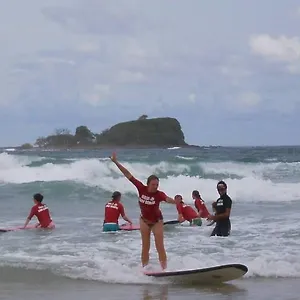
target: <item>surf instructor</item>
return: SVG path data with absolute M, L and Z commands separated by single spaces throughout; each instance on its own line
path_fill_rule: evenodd
M 210 220 L 216 221 L 216 225 L 211 234 L 211 236 L 221 236 L 225 237 L 230 235 L 231 227 L 230 216 L 232 204 L 232 200 L 231 199 L 227 194 L 227 184 L 223 181 L 219 181 L 217 185 L 217 189 L 220 196 L 212 205 L 216 212 L 214 216 L 210 215 L 208 217 L 209 221 Z
M 140 219 L 140 229 L 142 241 L 142 247 L 141 260 L 143 268 L 146 269 L 149 262 L 150 241 L 151 231 L 154 235 L 155 244 L 162 269 L 165 270 L 167 266 L 167 257 L 164 245 L 163 218 L 162 212 L 159 208 L 160 202 L 164 201 L 170 203 L 175 204 L 175 200 L 169 197 L 163 192 L 158 190 L 159 182 L 159 178 L 154 175 L 149 176 L 147 180 L 147 185 L 145 185 L 134 177 L 124 166 L 117 161 L 116 153 L 113 153 L 110 159 L 130 182 L 134 184 L 138 191 L 139 199 L 139 204 L 141 212 Z

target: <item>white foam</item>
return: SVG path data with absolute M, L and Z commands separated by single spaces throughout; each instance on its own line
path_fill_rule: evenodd
M 288 201 L 300 199 L 300 183 L 279 182 L 275 183 L 266 177 L 267 173 L 285 172 L 285 174 L 299 172 L 300 174 L 300 163 L 280 164 L 281 163 L 261 164 L 251 164 L 251 165 L 228 162 L 218 163 L 206 163 L 192 164 L 160 162 L 156 164 L 151 165 L 144 163 L 125 163 L 125 166 L 138 178 L 144 182 L 151 173 L 158 174 L 161 178 L 160 188 L 165 191 L 168 195 L 173 196 L 178 193 L 182 194 L 188 203 L 191 199 L 191 191 L 195 189 L 199 190 L 203 198 L 209 202 L 216 198 L 216 179 L 212 179 L 200 177 L 201 173 L 208 174 L 229 174 L 218 179 L 225 179 L 228 185 L 230 195 L 237 201 L 257 202 L 264 201 Z M 19 184 L 40 181 L 48 182 L 55 181 L 74 181 L 91 186 L 97 186 L 107 191 L 116 190 L 121 190 L 125 193 L 136 193 L 135 189 L 120 173 L 116 166 L 106 159 L 81 159 L 72 161 L 68 164 L 58 164 L 48 163 L 40 166 L 32 167 L 26 166 L 33 161 L 40 160 L 43 158 L 37 157 L 18 156 L 2 153 L 0 156 L 0 182 L 5 183 L 12 183 Z M 189 175 L 197 166 L 199 170 L 199 176 L 193 176 Z M 241 179 L 232 179 L 233 175 L 240 176 Z
M 11 265 L 27 267 L 35 269 L 50 269 L 59 274 L 67 277 L 98 280 L 106 282 L 133 283 L 163 283 L 140 274 L 140 232 L 112 234 L 101 234 L 101 220 L 87 219 L 89 214 L 82 217 L 65 216 L 62 225 L 58 224 L 57 230 L 50 234 L 37 233 L 26 231 L 0 235 L 0 248 L 1 254 L 0 265 Z M 247 265 L 249 269 L 247 277 L 259 276 L 270 277 L 300 277 L 300 258 L 299 254 L 300 242 L 299 236 L 300 228 L 298 212 L 286 212 L 282 205 L 277 216 L 255 212 L 232 213 L 233 233 L 229 238 L 208 238 L 212 227 L 193 228 L 181 226 L 175 231 L 169 230 L 165 232 L 165 242 L 169 261 L 167 270 L 178 270 L 208 267 L 228 263 L 241 263 Z M 236 203 L 243 202 L 247 203 L 265 201 L 286 205 L 288 201 L 300 199 L 300 183 L 272 182 L 267 176 L 275 174 L 287 176 L 300 172 L 300 163 L 286 163 L 246 164 L 230 162 L 212 163 L 187 163 L 174 163 L 162 162 L 151 165 L 144 163 L 124 163 L 127 168 L 138 178 L 144 182 L 151 173 L 157 173 L 161 177 L 160 186 L 170 197 L 178 193 L 183 195 L 187 203 L 191 203 L 191 191 L 197 188 L 209 205 L 217 197 L 216 184 L 219 174 L 223 174 L 228 185 L 230 195 Z M 1 153 L 0 158 L 0 181 L 5 184 L 10 183 L 19 184 L 40 181 L 50 182 L 55 181 L 74 181 L 89 186 L 97 186 L 106 191 L 118 190 L 136 197 L 136 188 L 122 176 L 117 168 L 107 158 L 91 159 L 72 159 L 66 164 L 57 164 L 49 163 L 39 166 L 28 167 L 32 163 L 46 158 Z M 154 269 L 157 265 L 157 256 L 152 237 L 150 257 Z M 162 206 L 163 212 L 174 211 L 174 206 L 166 204 Z M 200 170 L 198 177 L 190 174 L 196 170 Z M 18 221 L 13 219 L 8 225 Z M 267 223 L 266 218 L 272 218 Z M 204 173 L 206 178 L 200 176 Z
M 196 159 L 196 157 L 189 157 L 177 155 L 176 157 L 179 159 L 184 160 L 191 161 Z
M 0 265 L 20 266 L 32 269 L 49 269 L 58 274 L 72 278 L 77 278 L 114 283 L 165 283 L 160 279 L 159 281 L 142 275 L 140 263 L 140 233 L 128 233 L 105 235 L 98 232 L 88 225 L 84 230 L 85 234 L 89 238 L 88 242 L 80 240 L 83 236 L 81 231 L 76 231 L 76 236 L 64 235 L 56 233 L 36 239 L 34 243 L 29 235 L 24 239 L 14 239 L 8 235 L 2 236 Z M 273 224 L 267 225 L 257 221 L 258 216 L 253 216 L 252 227 L 244 223 L 244 218 L 240 217 L 232 218 L 236 228 L 230 238 L 208 237 L 212 228 L 205 227 L 199 228 L 178 227 L 176 231 L 165 233 L 165 242 L 168 258 L 168 271 L 211 267 L 222 264 L 239 263 L 245 264 L 250 269 L 245 277 L 300 277 L 300 259 L 298 252 L 300 245 L 300 240 L 287 240 L 282 237 L 289 231 L 289 226 L 285 227 L 290 222 L 296 221 L 296 217 L 288 221 L 282 221 L 281 231 L 276 233 L 276 228 L 271 229 Z M 150 256 L 150 264 L 154 270 L 158 269 L 158 260 L 152 237 Z M 13 244 L 13 248 L 9 249 L 5 247 L 8 239 Z M 270 230 L 269 236 L 262 236 L 260 232 Z M 296 231 L 300 230 L 300 225 L 293 225 Z M 22 240 L 22 247 L 18 246 Z

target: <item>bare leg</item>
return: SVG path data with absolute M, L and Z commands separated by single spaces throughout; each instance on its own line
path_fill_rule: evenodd
M 143 267 L 147 265 L 149 262 L 150 241 L 150 237 L 151 231 L 150 227 L 140 218 L 140 230 L 142 242 L 141 263 L 142 262 Z
M 163 270 L 166 269 L 167 265 L 167 257 L 166 252 L 164 246 L 164 234 L 163 221 L 159 221 L 153 226 L 152 231 L 154 235 L 155 243 L 159 258 L 160 263 Z

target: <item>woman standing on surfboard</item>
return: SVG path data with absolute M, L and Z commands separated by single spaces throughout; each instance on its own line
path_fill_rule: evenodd
M 148 177 L 146 186 L 138 180 L 123 166 L 117 161 L 116 153 L 112 153 L 111 159 L 127 179 L 134 184 L 138 191 L 139 197 L 139 204 L 141 212 L 140 219 L 140 229 L 142 241 L 142 250 L 141 257 L 142 265 L 145 269 L 149 262 L 150 240 L 151 231 L 154 233 L 155 244 L 158 254 L 160 263 L 163 270 L 165 270 L 167 266 L 167 258 L 164 246 L 163 221 L 162 211 L 159 208 L 160 202 L 164 201 L 170 203 L 175 204 L 174 199 L 170 198 L 163 192 L 158 190 L 159 180 L 157 176 L 153 175 Z

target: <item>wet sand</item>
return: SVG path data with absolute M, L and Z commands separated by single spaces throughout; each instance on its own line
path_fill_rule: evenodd
M 21 299 L 24 300 L 51 300 L 55 299 L 64 300 L 97 300 L 101 299 L 110 300 L 118 299 L 133 300 L 169 300 L 182 299 L 186 300 L 203 299 L 220 300 L 224 299 L 245 300 L 299 300 L 300 288 L 299 279 L 249 279 L 237 280 L 230 284 L 224 284 L 220 286 L 204 287 L 206 286 L 187 286 L 161 285 L 140 285 L 106 284 L 94 281 L 76 280 L 57 277 L 49 281 L 41 275 L 40 279 L 33 282 L 31 277 L 12 281 L 3 279 L 6 277 L 2 275 L 0 286 L 0 299 L 11 300 Z

